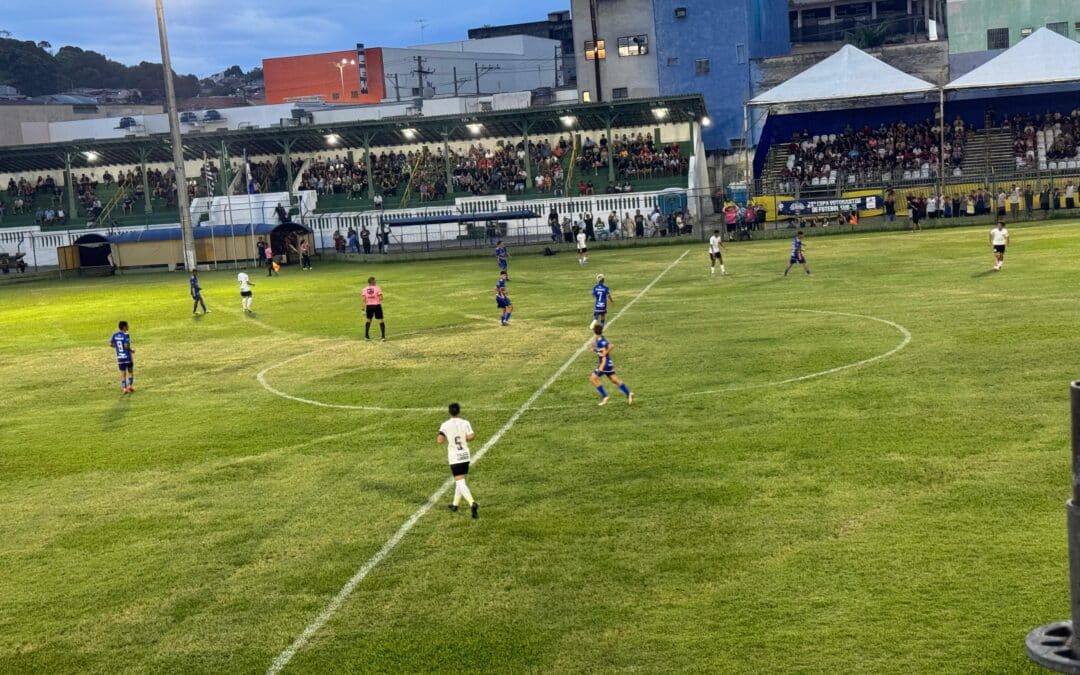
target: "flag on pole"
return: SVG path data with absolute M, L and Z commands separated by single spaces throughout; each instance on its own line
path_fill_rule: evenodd
M 244 151 L 244 157 L 245 173 L 247 189 L 247 194 L 256 194 L 256 188 L 252 173 L 250 159 L 245 148 Z
M 204 182 L 206 189 L 207 197 L 213 197 L 216 193 L 216 179 L 212 170 L 212 166 L 205 151 L 204 152 L 204 164 L 203 166 Z

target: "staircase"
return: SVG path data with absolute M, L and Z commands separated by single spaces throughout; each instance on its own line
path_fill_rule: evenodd
M 111 225 L 115 224 L 115 220 L 111 218 L 112 214 L 127 193 L 127 188 L 120 184 L 111 198 L 103 205 L 102 210 L 95 220 L 95 222 L 98 226 Z
M 761 178 L 764 183 L 768 185 L 774 185 L 783 179 L 783 171 L 787 166 L 787 143 L 777 143 L 770 146 L 762 173 Z
M 965 144 L 962 171 L 965 176 L 983 176 L 990 173 L 999 174 L 1011 174 L 1017 169 L 1013 149 L 1013 135 L 1010 129 L 992 128 L 975 132 L 969 135 Z

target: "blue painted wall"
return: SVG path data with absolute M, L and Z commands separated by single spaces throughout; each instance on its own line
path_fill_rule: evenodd
M 730 149 L 732 139 L 742 139 L 743 102 L 751 88 L 750 60 L 790 53 L 790 42 L 787 0 L 653 0 L 660 93 L 666 95 L 703 93 L 713 125 L 704 130 L 703 139 L 707 150 Z M 709 73 L 698 75 L 696 63 L 700 59 L 709 59 Z M 686 7 L 686 18 L 676 18 L 674 12 L 677 7 Z

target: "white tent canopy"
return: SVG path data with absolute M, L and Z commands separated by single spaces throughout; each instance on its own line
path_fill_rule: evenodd
M 946 89 L 996 88 L 1059 83 L 1080 81 L 1080 44 L 1045 27 L 1039 29 L 1003 53 L 947 85 Z
M 751 100 L 750 105 L 755 106 L 795 104 L 813 101 L 849 99 L 934 92 L 936 87 L 887 64 L 851 45 L 846 45 L 837 52 L 792 78 Z

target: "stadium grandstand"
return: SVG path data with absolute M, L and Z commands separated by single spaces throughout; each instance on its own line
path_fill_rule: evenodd
M 767 203 L 796 199 L 832 199 L 887 192 L 901 205 L 911 198 L 947 202 L 956 216 L 967 215 L 966 201 L 983 201 L 1014 189 L 1045 195 L 1047 210 L 1073 207 L 1069 186 L 1080 180 L 1080 98 L 1076 89 L 1080 84 L 1080 44 L 1042 28 L 1012 48 L 955 81 L 939 86 L 914 78 L 849 45 L 827 59 L 751 101 L 749 115 L 756 109 L 768 111 L 753 160 L 754 193 Z M 865 215 L 882 215 L 880 208 Z
M 606 104 L 588 104 L 454 116 L 400 118 L 185 135 L 189 196 L 194 199 L 247 192 L 243 157 L 250 158 L 254 193 L 314 192 L 313 213 L 354 212 L 382 208 L 454 204 L 456 198 L 498 195 L 511 201 L 687 187 L 696 126 L 707 116 L 700 95 Z M 0 186 L 6 206 L 2 226 L 62 229 L 87 225 L 136 226 L 177 222 L 176 195 L 166 134 L 125 138 L 91 139 L 66 143 L 18 146 L 0 149 Z

